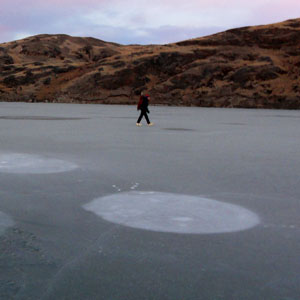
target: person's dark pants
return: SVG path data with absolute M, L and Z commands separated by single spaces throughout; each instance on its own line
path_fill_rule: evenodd
M 150 121 L 148 117 L 147 111 L 145 110 L 141 110 L 141 113 L 137 121 L 137 123 L 140 123 L 143 117 L 144 116 L 148 124 L 150 123 Z

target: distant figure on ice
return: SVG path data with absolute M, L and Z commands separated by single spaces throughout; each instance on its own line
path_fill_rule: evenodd
M 142 126 L 142 124 L 140 123 L 143 117 L 144 116 L 147 122 L 148 126 L 150 126 L 154 125 L 154 124 L 150 122 L 149 118 L 147 113 L 151 113 L 150 112 L 148 108 L 149 103 L 150 99 L 150 97 L 148 94 L 144 95 L 142 91 L 139 102 L 137 106 L 137 110 L 141 110 L 141 112 L 136 124 L 138 126 Z

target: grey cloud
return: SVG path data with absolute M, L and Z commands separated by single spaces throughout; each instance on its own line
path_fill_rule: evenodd
M 51 34 L 60 33 L 81 36 L 91 36 L 105 40 L 125 44 L 161 44 L 173 42 L 214 33 L 224 29 L 216 27 L 184 27 L 166 26 L 151 28 L 143 26 L 142 22 L 145 16 L 140 14 L 132 15 L 129 21 L 133 27 L 108 26 L 102 25 L 94 25 L 93 22 L 85 18 L 85 14 L 90 8 L 83 8 L 82 12 L 78 12 L 78 6 L 61 6 L 56 9 L 55 5 L 51 6 L 48 3 L 45 9 L 41 9 L 40 5 L 36 6 L 29 0 L 26 7 L 19 2 L 22 9 L 18 10 L 6 4 L 5 9 L 0 11 L 0 26 L 7 29 L 0 31 L 0 42 L 15 40 L 16 35 L 20 33 L 27 33 L 33 35 L 47 33 Z
M 101 39 L 115 42 L 123 44 L 165 44 L 184 40 L 208 35 L 216 33 L 224 30 L 227 28 L 215 27 L 191 28 L 179 27 L 165 26 L 158 28 L 140 28 L 136 30 L 124 28 L 98 28 L 93 31 L 94 36 Z M 140 33 L 141 30 L 144 34 L 142 36 Z

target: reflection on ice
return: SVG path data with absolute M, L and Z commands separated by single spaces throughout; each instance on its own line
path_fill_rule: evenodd
M 205 198 L 187 195 L 156 192 L 138 192 L 134 191 L 110 195 L 100 198 L 98 198 L 83 206 L 85 209 L 94 213 L 106 220 L 115 223 L 131 227 L 154 231 L 164 232 L 206 234 L 232 232 L 246 230 L 259 224 L 259 219 L 257 215 L 243 207 L 214 200 Z

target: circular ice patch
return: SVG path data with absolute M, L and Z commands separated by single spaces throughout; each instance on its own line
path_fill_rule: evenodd
M 70 171 L 76 169 L 77 165 L 66 161 L 44 157 L 36 155 L 24 154 L 13 153 L 11 154 L 0 154 L 0 172 L 11 173 L 18 173 L 23 174 L 28 173 L 35 174 L 39 174 L 56 173 Z
M 13 226 L 14 224 L 13 220 L 7 215 L 0 211 L 0 235 L 3 234 L 6 229 L 7 228 Z
M 64 117 L 60 117 L 42 116 L 0 116 L 0 119 L 9 120 L 38 120 L 52 121 L 76 120 L 83 120 L 88 118 L 69 117 L 69 118 Z
M 96 214 L 106 220 L 115 223 L 131 227 L 154 231 L 164 232 L 206 234 L 232 232 L 245 230 L 255 226 L 259 223 L 259 219 L 257 215 L 243 207 L 214 200 L 200 197 L 178 194 L 155 192 L 126 192 L 98 198 L 83 206 L 83 208 Z

